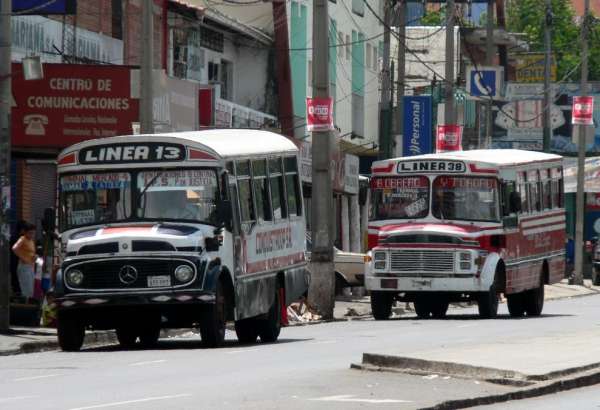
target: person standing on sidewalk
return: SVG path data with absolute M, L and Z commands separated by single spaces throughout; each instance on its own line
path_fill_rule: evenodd
M 34 285 L 34 268 L 37 257 L 34 239 L 35 239 L 36 229 L 34 225 L 27 223 L 23 229 L 24 232 L 13 246 L 12 249 L 19 259 L 17 269 L 17 274 L 22 296 L 29 298 L 33 297 Z

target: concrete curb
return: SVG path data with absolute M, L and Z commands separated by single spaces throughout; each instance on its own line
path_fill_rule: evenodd
M 445 410 L 469 408 L 476 406 L 487 405 L 505 402 L 513 400 L 519 400 L 543 396 L 573 389 L 591 386 L 600 383 L 600 371 L 596 371 L 590 373 L 565 379 L 558 380 L 540 385 L 529 387 L 500 394 L 481 396 L 473 398 L 446 401 L 430 407 L 422 408 L 419 410 Z
M 371 371 L 388 371 L 420 375 L 431 374 L 439 374 L 462 378 L 478 379 L 487 382 L 517 387 L 517 389 L 505 393 L 475 397 L 473 398 L 447 401 L 421 410 L 436 410 L 457 409 L 536 397 L 559 392 L 592 385 L 600 383 L 600 362 L 537 375 L 528 375 L 514 371 L 449 362 L 434 361 L 405 357 L 372 354 L 364 353 L 362 365 L 351 364 L 350 368 Z

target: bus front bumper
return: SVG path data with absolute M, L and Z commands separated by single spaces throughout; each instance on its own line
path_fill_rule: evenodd
M 483 278 L 471 275 L 467 277 L 447 276 L 425 276 L 397 277 L 389 276 L 383 277 L 365 276 L 365 286 L 367 290 L 374 291 L 409 292 L 481 292 L 489 290 L 491 283 L 487 283 Z

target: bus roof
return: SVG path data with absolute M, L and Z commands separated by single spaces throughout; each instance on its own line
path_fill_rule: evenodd
M 532 151 L 512 149 L 482 149 L 478 150 L 456 151 L 442 153 L 419 155 L 406 157 L 394 158 L 386 160 L 378 161 L 380 165 L 388 161 L 392 161 L 396 162 L 403 161 L 411 161 L 429 159 L 458 160 L 483 163 L 499 167 L 555 160 L 558 161 L 563 158 L 558 155 Z M 377 162 L 372 165 L 375 167 Z
M 272 153 L 294 153 L 298 151 L 297 147 L 288 137 L 269 131 L 249 129 L 209 129 L 207 130 L 191 131 L 167 133 L 121 136 L 90 140 L 85 141 L 66 148 L 61 155 L 87 147 L 97 145 L 139 142 L 167 141 L 206 149 L 213 152 L 222 158 L 258 155 Z

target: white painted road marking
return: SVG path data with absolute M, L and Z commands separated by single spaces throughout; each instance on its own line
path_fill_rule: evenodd
M 132 363 L 128 365 L 130 366 L 140 366 L 150 364 L 154 364 L 166 362 L 166 360 L 162 359 L 164 360 L 147 361 Z
M 234 354 L 243 353 L 257 351 L 260 349 L 254 348 L 252 349 L 244 349 L 234 350 L 226 352 L 226 354 Z
M 352 395 L 339 395 L 335 396 L 330 396 L 318 398 L 308 399 L 314 401 L 340 402 L 348 402 L 367 403 L 374 404 L 397 403 L 412 403 L 412 401 L 393 399 L 366 399 L 356 398 Z
M 25 377 L 14 379 L 13 380 L 14 382 L 29 381 L 39 379 L 54 377 L 61 376 L 60 374 L 51 374 L 47 375 L 41 375 L 35 376 Z
M 108 403 L 96 405 L 81 407 L 73 408 L 69 410 L 85 410 L 112 407 L 122 406 L 130 404 L 146 402 L 152 401 L 167 400 L 172 399 L 192 396 L 192 394 L 181 394 L 177 395 L 173 395 L 153 397 L 117 402 Z

